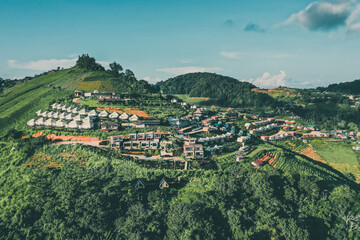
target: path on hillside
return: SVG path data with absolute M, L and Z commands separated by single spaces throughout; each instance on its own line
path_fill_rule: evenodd
M 73 145 L 78 144 L 87 145 L 95 147 L 104 148 L 102 147 L 105 147 L 98 144 L 102 141 L 62 141 L 58 142 L 52 143 L 52 145 Z

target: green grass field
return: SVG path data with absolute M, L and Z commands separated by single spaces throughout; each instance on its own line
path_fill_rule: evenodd
M 351 145 L 347 144 L 343 142 L 332 142 L 326 141 L 316 140 L 311 143 L 316 151 L 326 160 L 329 162 L 340 163 L 342 163 L 355 166 L 359 165 L 359 155 L 351 149 Z
M 178 95 L 173 95 L 175 96 L 190 104 L 200 104 L 208 101 L 212 99 L 208 98 L 200 97 L 189 97 L 189 95 L 185 94 L 176 94 Z
M 327 161 L 330 166 L 334 168 L 343 173 L 349 173 L 354 175 L 358 183 L 360 183 L 360 154 L 355 152 L 351 149 L 351 145 L 343 142 L 335 142 L 316 140 L 311 143 L 316 151 Z

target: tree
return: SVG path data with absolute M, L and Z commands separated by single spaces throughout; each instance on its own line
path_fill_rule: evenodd
M 123 71 L 123 70 L 122 66 L 114 61 L 114 62 L 109 64 L 110 69 L 110 73 L 114 76 L 117 77 L 119 76 L 121 71 Z
M 100 64 L 96 63 L 95 58 L 90 57 L 88 54 L 84 54 L 80 56 L 79 56 L 77 61 L 75 65 L 81 68 L 82 68 L 87 71 L 105 71 L 104 66 L 103 68 Z
M 126 76 L 135 77 L 135 75 L 130 69 L 126 69 L 125 72 L 125 74 Z

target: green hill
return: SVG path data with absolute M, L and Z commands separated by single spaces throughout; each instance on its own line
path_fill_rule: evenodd
M 360 94 L 360 79 L 359 79 L 357 80 L 356 80 L 348 82 L 344 82 L 336 84 L 331 84 L 327 87 L 321 87 L 317 88 L 318 90 L 323 91 L 333 92 L 345 94 L 352 94 L 356 95 Z
M 191 97 L 203 97 L 215 99 L 213 103 L 223 106 L 237 107 L 272 106 L 276 104 L 275 100 L 266 94 L 258 93 L 251 90 L 257 87 L 252 84 L 247 82 L 242 82 L 230 77 L 220 75 L 212 73 L 190 73 L 182 75 L 157 83 L 156 85 L 164 94 L 187 94 Z
M 75 90 L 91 91 L 96 90 L 107 92 L 127 92 L 131 94 L 139 94 L 154 91 L 152 86 L 143 80 L 138 81 L 134 76 L 122 73 L 115 76 L 108 71 L 87 69 L 77 66 L 72 67 L 72 68 L 45 73 L 30 80 L 19 81 L 13 86 L 9 88 L 5 88 L 0 96 L 0 137 L 13 128 L 21 128 L 27 121 L 33 117 L 35 112 L 40 109 L 46 109 L 52 103 L 68 97 Z

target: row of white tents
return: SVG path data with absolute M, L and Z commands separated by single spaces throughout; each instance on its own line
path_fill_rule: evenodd
M 75 107 L 70 106 L 61 104 L 62 103 L 55 103 L 50 106 L 55 110 L 62 111 L 59 113 L 60 112 L 44 111 L 40 110 L 37 112 L 37 116 L 47 117 L 52 118 L 59 118 L 61 117 L 57 117 L 63 112 L 65 112 L 75 114 L 85 115 L 93 117 L 108 118 L 113 119 L 128 120 L 134 122 L 139 120 L 139 116 L 135 114 L 131 115 L 125 112 L 121 114 L 115 111 L 111 113 L 105 110 L 101 111 L 93 110 L 82 109 Z
M 131 116 L 127 113 L 125 112 L 121 114 L 115 111 L 111 113 L 105 110 L 103 110 L 97 115 L 101 118 L 119 119 L 122 120 L 128 120 L 132 122 L 138 121 L 140 117 L 135 114 L 131 115 Z
M 92 114 L 85 114 L 77 113 L 79 114 L 64 112 L 60 112 L 46 111 L 40 110 L 36 112 L 36 113 L 38 117 L 49 118 L 59 119 L 74 120 L 82 120 L 86 118 L 93 120 L 94 117 L 97 117 Z
M 65 128 L 74 129 L 90 129 L 94 128 L 94 124 L 91 118 L 87 117 L 81 120 L 74 120 L 76 119 L 70 120 L 62 119 L 56 120 L 53 118 L 44 118 L 42 117 L 36 120 L 34 119 L 29 120 L 26 124 L 30 127 L 38 126 L 51 127 Z

